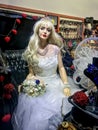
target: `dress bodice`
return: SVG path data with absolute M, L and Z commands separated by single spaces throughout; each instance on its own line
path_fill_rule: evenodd
M 38 67 L 40 67 L 42 71 L 41 72 L 36 75 L 38 75 L 42 77 L 46 77 L 51 76 L 55 74 L 56 74 L 57 70 L 58 61 L 57 57 L 59 50 L 59 48 L 55 45 L 49 45 L 47 54 L 44 56 L 40 56 L 39 59 Z
M 44 77 L 50 76 L 56 74 L 58 62 L 57 59 L 57 55 L 53 56 L 55 57 L 51 57 L 41 58 L 39 60 L 39 64 L 38 65 L 42 70 L 42 72 L 37 75 L 41 76 L 45 76 Z

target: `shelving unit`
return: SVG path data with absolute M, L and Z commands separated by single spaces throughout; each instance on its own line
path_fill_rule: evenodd
M 60 23 L 59 30 L 65 39 L 78 39 L 82 38 L 83 24 L 83 22 L 79 20 L 76 20 L 64 18 L 60 18 Z
M 67 18 L 62 18 L 60 17 L 59 32 L 63 37 L 66 43 L 67 47 L 71 53 L 74 58 L 74 50 L 77 46 L 79 42 L 83 39 L 83 20 L 77 19 L 68 18 L 66 17 Z
M 80 20 L 82 23 L 84 20 L 84 18 L 72 16 L 59 14 L 55 13 L 49 12 L 38 10 L 21 7 L 15 6 L 10 5 L 0 4 L 0 9 L 13 11 L 20 12 L 32 15 L 41 16 L 48 16 L 53 19 L 55 24 L 56 24 L 55 27 L 56 27 L 56 31 L 59 32 L 60 30 L 60 22 L 61 18 L 65 18 L 64 19 L 68 18 L 70 20 Z

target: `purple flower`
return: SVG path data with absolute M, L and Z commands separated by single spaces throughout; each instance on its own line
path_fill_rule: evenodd
M 35 81 L 37 85 L 40 84 L 40 80 L 37 80 Z

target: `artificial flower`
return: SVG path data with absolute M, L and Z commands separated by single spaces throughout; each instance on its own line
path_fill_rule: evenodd
M 78 91 L 73 94 L 73 99 L 74 103 L 75 103 L 80 106 L 83 107 L 81 106 L 86 106 L 88 102 L 88 96 L 82 91 Z
M 11 94 L 3 94 L 3 98 L 5 99 L 9 99 L 8 100 L 12 98 Z
M 45 85 L 40 83 L 40 80 L 36 79 L 37 80 L 34 79 L 30 79 L 32 80 L 25 80 L 22 84 L 22 92 L 23 92 L 29 95 L 30 96 L 37 96 L 42 95 L 45 91 Z
M 3 82 L 5 78 L 3 75 L 0 75 L 0 82 Z
M 4 88 L 7 92 L 12 92 L 14 89 L 14 85 L 11 83 L 9 83 L 5 85 Z

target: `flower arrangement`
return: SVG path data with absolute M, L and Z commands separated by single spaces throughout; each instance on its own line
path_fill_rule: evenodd
M 6 74 L 0 74 L 0 98 L 4 99 L 5 101 L 5 99 L 8 100 L 12 98 L 12 93 L 14 90 L 14 85 L 10 82 L 7 81 L 7 75 L 10 76 L 8 74 L 4 75 Z
M 73 101 L 78 105 L 82 107 L 86 106 L 87 105 L 89 100 L 87 95 L 82 91 L 78 91 L 74 93 L 73 97 Z
M 36 97 L 37 96 L 44 94 L 45 90 L 46 92 L 45 85 L 40 83 L 40 80 L 36 79 L 31 79 L 29 80 L 24 80 L 24 82 L 22 84 L 22 92 L 27 94 L 27 95 Z

